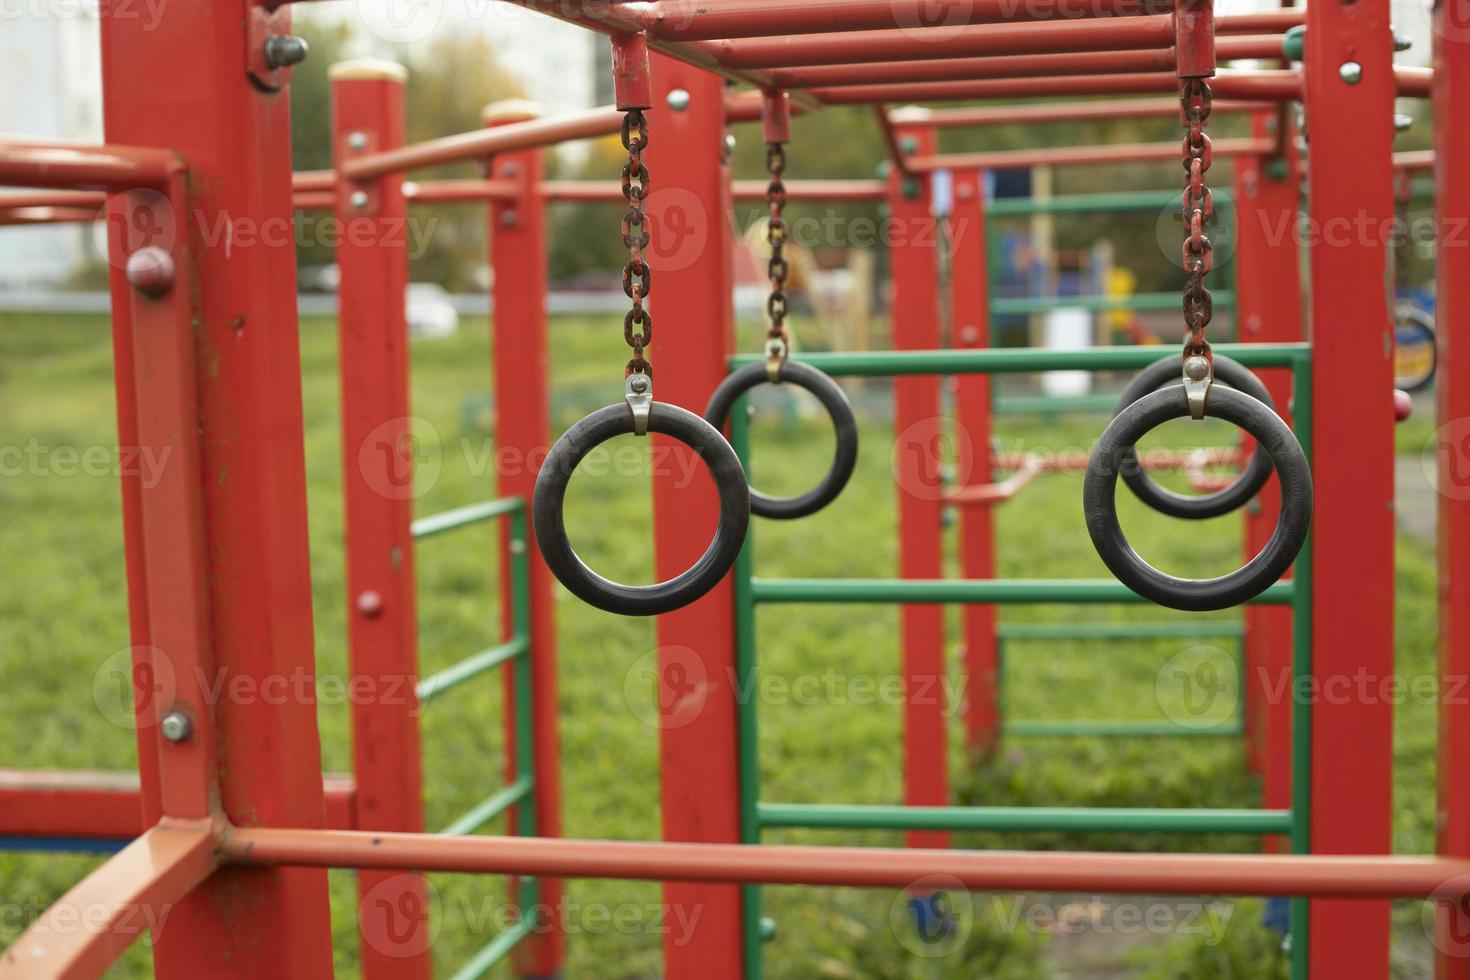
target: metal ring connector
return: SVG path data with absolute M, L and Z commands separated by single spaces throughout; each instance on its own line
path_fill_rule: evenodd
M 1211 360 L 1207 354 L 1187 354 L 1183 361 L 1183 382 L 1191 418 L 1197 421 L 1205 419 L 1206 403 L 1213 379 L 1213 372 Z
M 649 429 L 649 420 L 653 398 L 653 388 L 651 378 L 645 373 L 632 373 L 625 378 L 625 399 L 631 414 L 633 429 L 634 436 L 645 436 Z

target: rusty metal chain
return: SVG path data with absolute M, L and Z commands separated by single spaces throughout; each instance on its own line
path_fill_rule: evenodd
M 1208 83 L 1204 78 L 1187 78 L 1180 81 L 1181 106 L 1187 133 L 1183 141 L 1183 164 L 1186 174 L 1182 203 L 1184 234 L 1182 257 L 1187 279 L 1183 295 L 1183 313 L 1188 336 L 1185 342 L 1184 356 L 1198 355 L 1208 357 L 1210 348 L 1205 335 L 1213 313 L 1212 297 L 1203 280 L 1213 266 L 1213 246 L 1205 231 L 1214 216 L 1212 193 L 1205 183 L 1205 174 L 1212 162 L 1212 144 L 1203 127 L 1211 112 L 1212 93 Z
M 621 127 L 621 140 L 628 154 L 628 160 L 622 171 L 622 192 L 628 206 L 621 222 L 622 241 L 630 253 L 622 275 L 623 291 L 633 301 L 624 321 L 624 337 L 634 354 L 625 367 L 625 376 L 640 373 L 652 377 L 652 366 L 645 356 L 645 348 L 651 340 L 653 327 L 651 315 L 642 305 L 651 288 L 651 270 L 643 255 L 643 250 L 651 242 L 648 219 L 643 207 L 649 188 L 649 171 L 640 156 L 648 144 L 648 125 L 642 110 L 632 109 L 626 112 Z
M 770 292 L 767 302 L 767 310 L 770 322 L 766 346 L 768 369 L 774 373 L 786 358 L 789 351 L 789 337 L 784 322 L 788 311 L 785 284 L 790 269 L 782 251 L 788 239 L 788 231 L 784 216 L 784 209 L 787 199 L 783 176 L 786 163 L 784 144 L 770 141 L 767 145 L 767 168 L 769 175 L 767 194 L 769 209 L 767 239 L 770 246 L 768 269 Z

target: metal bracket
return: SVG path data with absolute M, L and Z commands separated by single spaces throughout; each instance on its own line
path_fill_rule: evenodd
M 1213 378 L 1212 363 L 1207 349 L 1205 353 L 1195 353 L 1186 355 L 1183 364 L 1183 382 L 1191 416 L 1195 420 L 1202 420 L 1205 416 L 1206 401 Z
M 649 419 L 653 402 L 653 389 L 651 377 L 644 373 L 632 373 L 625 380 L 625 396 L 633 421 L 633 435 L 638 436 L 645 436 L 648 431 Z
M 261 4 L 250 4 L 248 18 L 246 63 L 249 78 L 261 90 L 267 92 L 278 92 L 290 83 L 293 68 L 289 64 L 273 68 L 267 53 L 272 38 L 291 37 L 291 6 L 285 3 L 271 10 Z
M 788 351 L 785 343 L 781 339 L 771 338 L 767 340 L 765 352 L 766 356 L 765 364 L 768 378 L 771 383 L 776 383 L 780 381 L 781 368 L 787 356 Z

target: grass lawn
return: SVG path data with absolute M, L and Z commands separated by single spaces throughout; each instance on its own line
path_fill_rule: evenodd
M 128 645 L 118 494 L 110 453 L 116 442 L 107 320 L 101 318 L 0 315 L 0 423 L 3 586 L 0 590 L 0 662 L 7 680 L 0 720 L 0 767 L 133 768 L 134 734 L 121 724 L 109 668 Z M 973 926 L 961 948 L 937 957 L 892 922 L 897 895 L 853 890 L 769 888 L 765 905 L 779 932 L 765 952 L 771 978 L 1271 977 L 1281 968 L 1276 937 L 1259 926 L 1260 902 L 1208 903 L 1199 925 L 1133 933 L 1120 925 L 1121 901 L 1091 896 L 969 896 Z M 898 677 L 897 610 L 878 606 L 767 607 L 759 618 L 761 673 L 771 684 L 760 707 L 763 799 L 785 802 L 900 803 L 900 705 L 857 695 L 859 685 Z M 648 724 L 650 694 L 635 672 L 655 648 L 653 622 L 601 614 L 560 593 L 558 616 L 566 833 L 580 837 L 647 839 L 658 837 L 657 730 Z M 997 805 L 1249 807 L 1260 803 L 1235 738 L 1011 738 L 993 760 L 966 762 L 958 704 L 951 702 L 949 752 L 956 802 Z M 1191 638 L 1120 642 L 1017 641 L 1008 647 L 1008 709 L 1016 720 L 1165 720 L 1172 709 L 1160 669 L 1177 656 L 1226 658 Z M 418 514 L 493 497 L 487 323 L 469 320 L 454 339 L 415 344 L 413 397 L 426 452 Z M 866 411 L 858 474 L 837 504 L 803 522 L 759 522 L 759 575 L 889 577 L 897 571 L 890 421 Z M 341 678 L 346 663 L 336 333 L 331 320 L 301 324 L 318 673 Z M 496 531 L 487 525 L 419 548 L 421 667 L 430 672 L 490 643 L 497 637 Z M 500 683 L 487 677 L 435 701 L 423 715 L 428 826 L 439 829 L 498 786 L 502 756 Z M 682 926 L 656 913 L 661 891 L 655 884 L 571 882 L 569 977 L 658 977 L 663 929 Z M 1004 577 L 1104 577 L 1082 525 L 1080 475 L 1045 475 L 998 512 L 999 572 Z M 624 471 L 574 481 L 568 522 L 580 553 L 603 573 L 648 580 L 647 476 Z M 551 326 L 557 427 L 621 395 L 622 336 L 613 321 L 563 318 Z M 1395 850 L 1406 854 L 1433 849 L 1435 705 L 1412 702 L 1396 712 Z M 831 442 L 819 418 L 770 406 L 757 413 L 753 477 L 763 489 L 788 492 L 808 485 L 825 466 Z M 1123 493 L 1124 524 L 1141 552 L 1172 572 L 1215 575 L 1238 563 L 1239 517 L 1204 523 L 1187 552 L 1177 522 L 1152 515 Z M 434 875 L 442 928 L 433 951 L 442 976 L 490 938 L 502 918 L 503 884 L 497 879 Z M 1403 536 L 1398 551 L 1398 669 L 1406 679 L 1434 674 L 1434 559 L 1429 544 Z M 0 855 L 0 944 L 12 940 L 31 916 L 96 862 L 76 855 Z M 958 834 L 963 847 L 1254 850 L 1245 837 Z M 1086 449 L 1104 424 L 1096 417 L 1007 417 L 997 430 L 1004 448 Z M 1014 607 L 1003 608 L 1002 622 L 1183 620 L 1184 615 L 1150 607 Z M 1418 902 L 1396 908 L 1395 976 L 1431 976 Z M 350 873 L 332 873 L 337 957 L 342 975 L 355 975 L 354 889 Z M 320 715 L 325 768 L 350 769 L 347 707 L 324 703 Z M 898 845 L 897 833 L 773 832 L 768 841 Z M 1228 430 L 1177 423 L 1159 437 L 1177 444 L 1225 441 Z M 1400 433 L 1400 451 L 1418 453 L 1433 426 L 1420 421 Z M 947 612 L 955 690 L 961 683 L 958 609 Z M 140 943 L 118 967 L 118 976 L 147 975 L 148 953 Z M 1200 902 L 1137 899 L 1182 919 Z M 820 697 L 795 697 L 799 678 L 820 678 Z M 883 385 L 866 384 L 858 403 L 882 406 Z

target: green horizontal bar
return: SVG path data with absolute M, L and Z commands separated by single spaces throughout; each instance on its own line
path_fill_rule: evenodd
M 425 538 L 506 515 L 524 508 L 524 499 L 520 497 L 506 497 L 453 509 L 415 520 L 411 523 L 411 534 L 416 539 Z
M 1166 722 L 1087 722 L 1083 721 L 1063 722 L 1042 722 L 1024 721 L 1003 723 L 1002 730 L 1008 736 L 1041 737 L 1192 737 L 1237 736 L 1243 733 L 1243 725 L 1237 720 L 1226 719 L 1217 725 L 1206 727 L 1195 727 Z
M 986 203 L 985 209 L 988 216 L 1010 216 L 1042 214 L 1137 211 L 1152 211 L 1166 208 L 1179 209 L 1181 196 L 1178 190 L 1117 192 L 1062 195 L 1046 198 L 1027 197 L 999 198 Z M 1228 193 L 1216 190 L 1213 199 L 1217 210 L 1231 202 Z
M 1114 640 L 1166 637 L 1237 637 L 1244 634 L 1244 626 L 1240 622 L 1201 620 L 1192 622 L 1043 624 L 1023 623 L 999 625 L 996 636 L 1006 640 L 1027 640 L 1050 639 L 1058 640 L 1081 639 Z
M 1141 369 L 1176 350 L 1175 346 L 1137 345 L 1084 348 L 1069 350 L 1042 348 L 996 348 L 918 351 L 814 352 L 802 354 L 798 359 L 833 376 L 871 376 L 1024 373 L 1052 370 L 1128 371 Z M 1217 344 L 1212 348 L 1250 367 L 1290 367 L 1310 357 L 1310 344 Z M 730 359 L 731 370 L 753 363 L 763 363 L 763 355 L 737 355 Z
M 532 775 L 524 774 L 508 785 L 492 794 L 456 820 L 439 833 L 446 836 L 464 836 L 473 832 L 525 798 L 532 791 L 533 785 Z
M 1291 832 L 1293 820 L 1289 810 L 1114 808 L 1018 807 L 926 807 L 759 803 L 757 811 L 762 828 L 991 831 L 1089 831 L 1270 834 Z
M 535 925 L 534 918 L 524 917 L 511 927 L 495 937 L 452 975 L 452 980 L 474 980 L 485 975 L 519 943 L 531 933 Z
M 764 603 L 893 603 L 926 604 L 975 603 L 998 604 L 1086 603 L 1142 603 L 1147 601 L 1119 582 L 1110 579 L 1042 580 L 1008 579 L 995 580 L 841 579 L 756 579 L 751 584 L 753 601 Z M 1286 604 L 1292 601 L 1294 590 L 1293 582 L 1283 581 L 1272 585 L 1249 602 L 1264 604 Z
M 998 396 L 993 401 L 993 411 L 997 414 L 1053 414 L 1063 412 L 1080 412 L 1111 413 L 1117 406 L 1118 394 L 1097 394 L 1095 395 L 1058 397 L 1041 395 L 1029 396 Z
M 996 298 L 990 302 L 991 315 L 1021 315 L 1041 313 L 1061 309 L 1081 309 L 1093 311 L 1120 310 L 1155 311 L 1180 309 L 1181 299 L 1179 292 L 1162 292 L 1109 296 L 1064 296 Z M 1215 308 L 1223 310 L 1234 306 L 1234 292 L 1227 290 L 1212 291 L 1212 297 Z
M 454 687 L 525 653 L 529 648 L 529 638 L 524 635 L 519 635 L 509 641 L 470 656 L 420 681 L 415 689 L 419 702 L 423 704 Z

